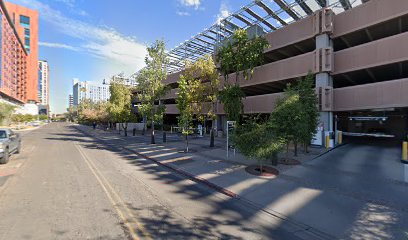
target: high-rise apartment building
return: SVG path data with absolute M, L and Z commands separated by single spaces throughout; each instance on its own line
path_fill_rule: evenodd
M 109 85 L 103 84 L 98 84 L 90 82 L 81 82 L 77 79 L 73 79 L 73 105 L 79 105 L 80 102 L 84 99 L 91 99 L 93 102 L 108 101 L 110 97 Z
M 10 15 L 7 11 L 6 6 L 2 0 L 0 0 L 0 41 L 1 45 L 0 50 L 0 92 L 1 98 L 14 103 L 23 103 L 27 101 L 27 52 L 24 46 L 24 44 L 19 37 Z
M 72 107 L 74 105 L 73 102 L 73 95 L 71 94 L 69 94 L 69 100 L 68 98 L 69 107 Z
M 125 78 L 124 74 L 117 74 L 119 75 L 114 75 L 111 79 L 111 81 L 119 81 L 126 85 L 131 87 L 135 87 L 137 84 L 137 82 L 134 76 L 126 77 Z M 104 82 L 107 84 L 105 81 Z
M 48 62 L 44 60 L 40 60 L 38 63 L 39 63 L 38 76 L 39 76 L 38 81 L 38 99 L 40 104 L 44 105 L 48 105 L 49 103 L 49 67 Z
M 27 83 L 26 94 L 27 102 L 38 102 L 38 37 L 38 11 L 34 10 L 18 5 L 12 3 L 6 2 L 5 4 L 10 17 L 19 36 L 28 54 L 27 59 Z

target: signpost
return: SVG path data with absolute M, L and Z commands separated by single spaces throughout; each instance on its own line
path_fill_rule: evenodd
M 229 138 L 230 134 L 233 134 L 236 124 L 236 121 L 227 121 L 227 160 L 229 157 L 229 148 L 233 148 L 234 152 L 234 157 L 235 155 L 235 147 L 231 145 L 230 146 Z

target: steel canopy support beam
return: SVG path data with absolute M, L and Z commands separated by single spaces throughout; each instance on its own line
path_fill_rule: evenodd
M 319 5 L 319 6 L 323 8 L 327 6 L 326 1 L 327 0 L 316 0 L 316 1 Z
M 208 31 L 216 35 L 222 35 L 220 36 L 225 37 L 225 35 L 219 31 L 216 31 L 212 29 Z
M 212 43 L 197 37 L 195 39 L 202 42 L 212 46 L 214 46 L 214 44 Z
M 253 17 L 259 21 L 263 23 L 271 29 L 274 30 L 276 30 L 276 27 L 271 24 L 263 18 L 249 8 L 245 8 L 244 10 Z
M 212 36 L 205 34 L 200 35 L 207 38 L 208 38 L 212 40 L 217 41 L 217 39 Z
M 224 24 L 230 27 L 230 29 L 234 31 L 241 28 L 241 27 L 234 23 L 226 19 L 222 21 Z
M 305 0 L 296 0 L 296 1 L 300 7 L 304 10 L 307 15 L 311 15 L 313 12 L 310 8 L 304 1 Z
M 236 14 L 232 15 L 232 16 L 244 23 L 248 25 L 252 25 L 252 22 L 251 22 L 241 15 L 239 14 Z
M 290 16 L 295 20 L 299 20 L 299 18 L 296 14 L 296 13 L 292 11 L 288 5 L 281 0 L 272 0 L 282 9 Z
M 282 19 L 270 8 L 264 3 L 262 1 L 258 0 L 255 3 L 260 7 L 263 9 L 271 16 L 283 25 L 287 25 L 287 23 Z
M 352 6 L 349 1 L 350 0 L 340 0 L 340 2 L 342 6 L 344 9 L 344 10 L 348 10 L 352 8 Z

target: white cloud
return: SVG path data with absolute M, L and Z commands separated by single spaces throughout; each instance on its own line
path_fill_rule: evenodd
M 75 1 L 76 0 L 54 0 L 54 1 L 62 3 L 70 7 L 74 7 Z
M 219 15 L 218 13 L 216 22 L 219 24 L 221 21 L 223 19 L 229 16 L 231 12 L 230 11 L 228 6 L 226 5 L 228 4 L 222 3 L 220 6 Z
M 19 4 L 25 5 L 38 10 L 42 19 L 53 25 L 54 25 L 57 30 L 66 35 L 79 39 L 82 43 L 78 46 L 74 47 L 86 52 L 94 56 L 114 61 L 124 68 L 120 70 L 129 73 L 133 73 L 144 66 L 144 58 L 146 54 L 146 50 L 145 45 L 138 42 L 135 38 L 121 34 L 114 29 L 103 26 L 95 26 L 85 22 L 69 18 L 65 16 L 60 12 L 51 8 L 51 7 L 36 0 L 16 0 Z
M 196 10 L 199 9 L 201 2 L 201 0 L 179 0 L 182 5 L 185 6 L 190 7 L 194 7 Z
M 177 11 L 176 14 L 180 16 L 190 16 L 190 13 L 185 11 Z
M 57 43 L 43 42 L 39 42 L 39 46 L 41 46 L 53 48 L 59 48 L 66 49 L 74 51 L 79 51 L 80 49 L 76 47 L 61 43 Z

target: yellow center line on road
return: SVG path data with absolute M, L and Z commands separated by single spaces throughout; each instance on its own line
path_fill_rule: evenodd
M 89 159 L 81 148 L 81 145 L 75 144 L 76 147 L 81 155 L 84 159 L 91 171 L 94 175 L 107 196 L 109 200 L 117 212 L 119 216 L 128 229 L 133 239 L 138 240 L 139 238 L 128 219 L 126 218 L 124 214 L 118 206 L 122 206 L 126 211 L 133 222 L 136 223 L 138 229 L 144 235 L 145 239 L 152 239 L 150 235 L 143 226 L 142 224 L 137 221 L 135 217 L 119 195 L 110 184 L 104 176 L 90 159 Z

